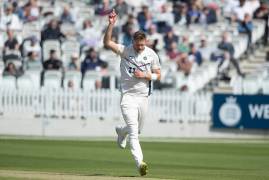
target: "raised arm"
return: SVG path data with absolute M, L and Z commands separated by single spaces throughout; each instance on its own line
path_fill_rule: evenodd
M 108 20 L 109 18 L 109 24 L 106 30 L 103 41 L 105 47 L 110 49 L 114 52 L 118 54 L 120 53 L 120 51 L 118 45 L 118 44 L 113 41 L 112 40 L 112 32 L 115 22 L 116 24 L 117 14 L 115 12 L 114 8 L 113 10 L 109 15 Z

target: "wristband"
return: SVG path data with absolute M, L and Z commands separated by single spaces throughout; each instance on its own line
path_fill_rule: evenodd
M 151 80 L 157 80 L 158 79 L 158 75 L 156 73 L 152 73 L 151 76 Z

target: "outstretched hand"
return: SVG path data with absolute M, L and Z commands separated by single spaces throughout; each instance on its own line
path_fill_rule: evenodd
M 109 23 L 111 24 L 115 24 L 117 17 L 117 15 L 114 9 L 113 9 L 111 13 L 109 15 Z

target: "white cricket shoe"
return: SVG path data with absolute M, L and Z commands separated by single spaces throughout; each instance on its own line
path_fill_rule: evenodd
M 115 129 L 118 136 L 117 141 L 118 146 L 123 149 L 125 149 L 127 142 L 127 134 L 123 132 L 122 127 L 118 127 L 118 125 Z

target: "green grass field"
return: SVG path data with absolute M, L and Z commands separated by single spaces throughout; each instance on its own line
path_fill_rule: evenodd
M 144 153 L 145 160 L 149 165 L 150 171 L 146 178 L 177 179 L 204 180 L 229 180 L 233 179 L 238 180 L 261 180 L 269 179 L 269 143 L 263 142 L 241 142 L 223 143 L 220 139 L 220 142 L 145 142 L 141 143 Z M 127 177 L 138 176 L 132 157 L 128 149 L 124 150 L 117 148 L 116 143 L 111 141 L 83 141 L 51 140 L 30 140 L 8 139 L 0 139 L 0 169 L 5 170 L 20 170 L 44 172 L 53 172 L 103 177 Z M 0 179 L 18 179 L 4 177 Z

